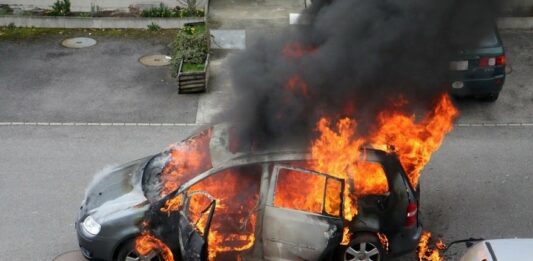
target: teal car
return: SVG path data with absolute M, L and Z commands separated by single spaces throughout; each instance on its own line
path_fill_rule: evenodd
M 496 27 L 492 27 L 495 28 L 486 33 L 482 40 L 474 46 L 467 47 L 465 46 L 459 47 L 454 59 L 450 63 L 450 78 L 449 86 L 451 94 L 457 97 L 473 97 L 492 102 L 497 100 L 505 82 L 506 72 L 506 58 L 505 51 L 503 44 Z M 459 42 L 456 46 L 461 46 Z

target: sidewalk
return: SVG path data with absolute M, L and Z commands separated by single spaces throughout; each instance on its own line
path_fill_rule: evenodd
M 289 14 L 303 10 L 304 6 L 304 0 L 264 0 L 264 2 L 249 0 L 220 0 L 211 2 L 209 17 L 209 21 L 211 29 L 228 30 L 244 30 L 246 37 L 246 46 L 250 46 L 252 42 L 263 37 L 271 38 L 278 34 L 286 27 L 289 26 Z M 196 120 L 197 124 L 209 123 L 216 115 L 224 109 L 223 105 L 230 103 L 234 96 L 231 79 L 231 69 L 229 66 L 229 61 L 233 55 L 237 55 L 240 51 L 217 50 L 211 55 L 210 72 L 210 79 L 208 92 L 200 96 Z

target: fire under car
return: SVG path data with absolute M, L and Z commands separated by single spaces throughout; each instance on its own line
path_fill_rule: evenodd
M 412 187 L 396 154 L 368 147 L 362 147 L 361 164 L 369 164 L 385 181 L 386 189 L 377 194 L 358 195 L 356 215 L 348 217 L 346 206 L 350 194 L 358 192 L 345 190 L 347 182 L 354 182 L 316 171 L 308 163 L 313 161 L 305 151 L 289 147 L 263 151 L 239 151 L 232 141 L 231 128 L 226 125 L 216 125 L 173 146 L 161 153 L 106 170 L 98 175 L 88 188 L 75 223 L 82 255 L 92 260 L 169 260 L 160 249 L 139 255 L 139 237 L 147 231 L 172 252 L 173 260 L 378 260 L 415 251 L 423 229 L 417 215 L 419 192 Z

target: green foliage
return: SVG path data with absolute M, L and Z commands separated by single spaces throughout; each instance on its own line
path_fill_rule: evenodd
M 54 16 L 66 16 L 70 14 L 70 7 L 71 5 L 70 0 L 56 0 L 56 2 L 52 5 L 52 9 L 49 13 L 49 15 Z
M 145 10 L 143 10 L 141 14 L 142 17 L 171 17 L 175 16 L 175 14 L 173 10 L 172 10 L 162 3 L 161 2 L 159 7 L 156 7 Z
M 13 30 L 17 28 L 16 27 L 14 23 L 12 22 L 10 23 L 9 23 L 7 27 L 9 30 Z
M 201 10 L 197 10 L 195 7 L 182 9 L 178 7 L 174 8 L 176 9 L 171 9 L 162 3 L 160 3 L 159 7 L 156 7 L 144 10 L 141 12 L 141 16 L 144 17 L 203 17 L 205 12 Z
M 188 9 L 179 9 L 177 12 L 177 17 L 203 17 L 204 15 L 204 10 L 192 9 L 186 8 Z
M 159 25 L 153 22 L 147 26 L 149 31 L 158 31 L 162 28 Z
M 205 66 L 205 64 L 203 63 L 199 64 L 189 63 L 184 63 L 182 69 L 183 72 L 200 72 L 204 70 Z
M 209 33 L 205 25 L 186 26 L 185 28 L 179 30 L 172 44 L 171 44 L 173 56 L 172 57 L 172 62 L 175 67 L 178 68 L 181 61 L 183 60 L 184 64 L 203 64 L 209 51 L 210 37 Z
M 5 15 L 12 14 L 13 12 L 13 11 L 9 6 L 9 5 L 4 4 L 0 4 L 0 15 Z

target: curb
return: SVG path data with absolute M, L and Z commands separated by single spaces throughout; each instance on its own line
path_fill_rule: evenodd
M 174 18 L 156 18 L 110 17 L 75 17 L 23 16 L 4 15 L 6 16 L 0 16 L 0 26 L 6 26 L 13 24 L 18 27 L 54 28 L 85 28 L 100 29 L 121 28 L 146 29 L 148 25 L 154 23 L 165 29 L 179 28 L 183 28 L 185 24 L 190 23 L 204 22 L 206 18 L 202 17 Z

